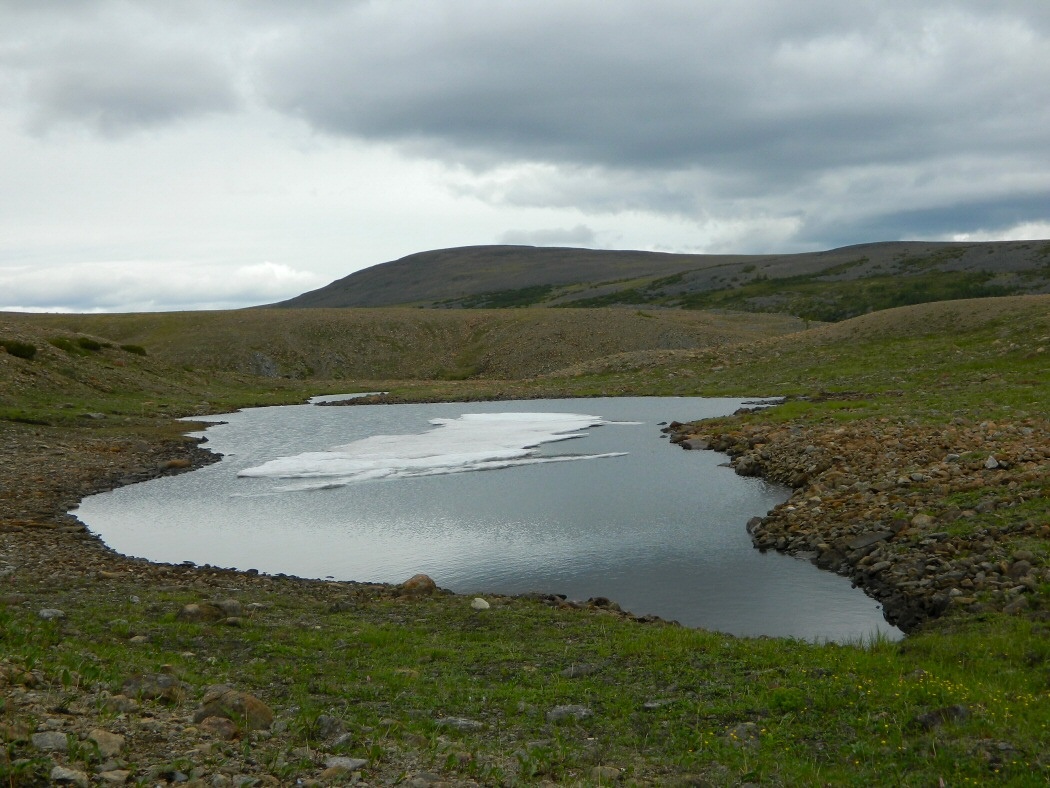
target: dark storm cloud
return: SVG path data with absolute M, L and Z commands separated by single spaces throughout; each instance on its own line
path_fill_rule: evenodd
M 275 104 L 332 133 L 406 142 L 447 158 L 496 157 L 632 168 L 700 167 L 715 171 L 759 171 L 781 179 L 829 168 L 921 159 L 946 149 L 981 152 L 1009 145 L 1015 150 L 1045 151 L 1048 131 L 1032 123 L 1050 104 L 1050 80 L 1044 36 L 1020 11 L 981 13 L 977 5 L 873 3 L 548 3 L 400 3 L 372 5 L 304 31 L 272 52 L 263 79 Z
M 798 233 L 800 242 L 817 242 L 833 246 L 854 244 L 856 238 L 886 239 L 947 237 L 959 232 L 960 228 L 994 237 L 1021 223 L 1045 221 L 1050 217 L 1050 190 L 1044 193 L 991 200 L 978 199 L 961 202 L 946 201 L 936 206 L 902 211 L 893 211 L 859 218 L 846 225 L 839 227 L 834 224 L 819 220 L 806 224 Z

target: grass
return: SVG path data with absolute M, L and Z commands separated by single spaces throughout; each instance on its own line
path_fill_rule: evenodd
M 1050 628 L 1048 622 L 988 613 L 946 616 L 899 643 L 813 644 L 781 639 L 747 639 L 549 607 L 536 601 L 492 599 L 493 609 L 475 613 L 464 598 L 444 596 L 405 601 L 322 585 L 309 594 L 295 593 L 274 578 L 242 598 L 264 606 L 240 628 L 181 622 L 175 615 L 183 604 L 201 601 L 202 591 L 128 577 L 109 592 L 85 594 L 80 577 L 48 579 L 68 617 L 44 622 L 25 606 L 0 607 L 0 650 L 11 665 L 45 675 L 45 707 L 61 707 L 75 687 L 100 685 L 114 692 L 129 674 L 169 668 L 197 690 L 220 681 L 254 689 L 279 712 L 277 745 L 254 739 L 218 747 L 256 747 L 258 759 L 290 782 L 307 767 L 293 753 L 319 744 L 326 719 L 334 718 L 354 734 L 337 752 L 369 759 L 369 771 L 395 774 L 403 764 L 485 784 L 600 783 L 603 766 L 622 770 L 622 778 L 659 784 L 916 785 L 1046 784 L 1049 780 Z M 803 425 L 864 421 L 925 424 L 1012 423 L 1045 418 L 1050 395 L 1050 310 L 1045 299 L 1018 299 L 981 307 L 975 303 L 873 315 L 800 334 L 700 349 L 640 351 L 591 360 L 535 378 L 451 380 L 263 380 L 224 370 L 184 371 L 157 358 L 170 350 L 143 357 L 112 347 L 73 357 L 42 342 L 33 364 L 9 358 L 11 387 L 0 391 L 8 428 L 85 434 L 113 440 L 132 435 L 158 440 L 185 428 L 168 416 L 284 402 L 341 390 L 388 390 L 403 399 L 461 399 L 496 396 L 656 394 L 793 395 L 781 407 L 734 419 L 757 423 Z M 952 495 L 942 505 L 975 512 L 945 527 L 966 534 L 1023 521 L 1050 522 L 1050 499 L 1039 485 L 1021 482 L 1009 489 L 981 487 Z M 0 757 L 0 779 L 30 784 L 45 766 L 21 743 L 8 741 L 8 761 Z M 446 369 L 477 368 L 485 334 L 477 327 Z M 548 712 L 566 704 L 584 706 L 591 716 L 552 721 Z M 1047 561 L 1047 540 L 1028 538 L 1013 545 Z M 981 507 L 1005 494 L 1020 502 L 1008 509 Z M 448 717 L 479 722 L 477 730 L 449 727 Z M 80 329 L 98 337 L 109 336 L 85 318 Z M 571 679 L 564 671 L 576 664 L 595 670 Z M 104 412 L 106 419 L 84 420 L 84 412 Z M 129 641 L 135 634 L 149 635 L 147 645 Z M 415 334 L 400 337 L 410 353 Z
M 1041 673 L 1017 666 L 1050 658 L 1046 627 L 1003 617 L 912 638 L 900 644 L 879 641 L 853 646 L 817 645 L 778 639 L 745 639 L 663 625 L 647 626 L 519 601 L 500 603 L 478 616 L 464 600 L 371 601 L 330 613 L 275 594 L 258 600 L 269 606 L 242 629 L 178 622 L 173 613 L 195 597 L 143 587 L 130 589 L 141 602 L 81 603 L 68 612 L 73 624 L 44 622 L 21 610 L 0 612 L 0 633 L 10 661 L 54 677 L 51 702 L 61 705 L 64 689 L 75 683 L 103 684 L 116 691 L 129 674 L 155 672 L 160 664 L 197 688 L 223 682 L 265 687 L 268 702 L 284 712 L 278 727 L 291 730 L 293 746 L 317 745 L 319 717 L 337 718 L 347 730 L 362 732 L 345 751 L 381 762 L 420 753 L 426 767 L 487 783 L 585 780 L 595 766 L 612 765 L 631 777 L 664 780 L 691 774 L 718 784 L 757 783 L 853 785 L 982 784 L 995 778 L 1019 783 L 1047 777 L 1047 690 Z M 584 706 L 592 716 L 551 721 L 549 711 L 563 705 Z M 966 713 L 930 727 L 923 716 L 959 705 Z M 581 664 L 595 666 L 589 674 L 569 679 L 564 669 Z M 458 717 L 478 723 L 477 729 L 450 727 L 441 720 Z M 130 646 L 127 634 L 149 633 L 150 647 Z

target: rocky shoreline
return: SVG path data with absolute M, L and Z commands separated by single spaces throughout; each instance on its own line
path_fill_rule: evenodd
M 790 499 L 747 525 L 755 547 L 810 559 L 821 568 L 842 574 L 883 604 L 887 620 L 908 632 L 952 609 L 975 614 L 993 610 L 1045 620 L 1050 616 L 1032 592 L 1050 580 L 1050 567 L 1040 564 L 1041 551 L 1028 548 L 1050 539 L 1050 525 L 1025 515 L 1025 500 L 1046 496 L 1050 486 L 1050 423 L 1032 417 L 1013 423 L 972 423 L 960 418 L 938 427 L 885 419 L 814 425 L 722 422 L 685 424 L 673 423 L 665 430 L 683 449 L 720 451 L 728 454 L 737 473 L 783 483 L 795 489 Z

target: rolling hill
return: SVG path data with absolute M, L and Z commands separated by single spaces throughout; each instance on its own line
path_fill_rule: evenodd
M 478 246 L 423 252 L 353 273 L 324 287 L 271 306 L 283 308 L 327 308 L 405 306 L 453 309 L 472 308 L 640 306 L 685 309 L 727 309 L 760 312 L 781 312 L 811 320 L 836 321 L 887 308 L 934 301 L 1050 292 L 1050 241 L 974 242 L 882 242 L 811 253 L 776 255 L 696 255 L 519 246 Z

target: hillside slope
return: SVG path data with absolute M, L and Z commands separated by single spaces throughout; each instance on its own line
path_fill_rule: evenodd
M 623 251 L 497 246 L 482 246 L 424 252 L 357 272 L 326 286 L 273 306 L 285 308 L 415 306 L 438 308 L 649 306 L 695 309 L 717 308 L 786 313 L 814 320 L 835 321 L 877 310 L 932 301 L 1050 292 L 1050 241 L 1019 241 L 1013 242 L 961 243 L 889 242 L 847 247 L 823 252 L 782 255 L 686 255 Z
M 35 342 L 53 355 L 52 334 L 76 340 L 79 335 L 103 339 L 116 346 L 127 344 L 143 346 L 150 356 L 181 371 L 219 370 L 269 377 L 380 380 L 411 379 L 524 378 L 620 352 L 718 347 L 803 330 L 803 321 L 788 316 L 661 310 L 650 311 L 613 309 L 534 310 L 302 309 L 93 315 L 44 315 L 8 314 L 0 320 L 23 332 L 31 331 Z M 121 363 L 137 362 L 139 357 L 109 349 L 105 353 L 119 353 Z

